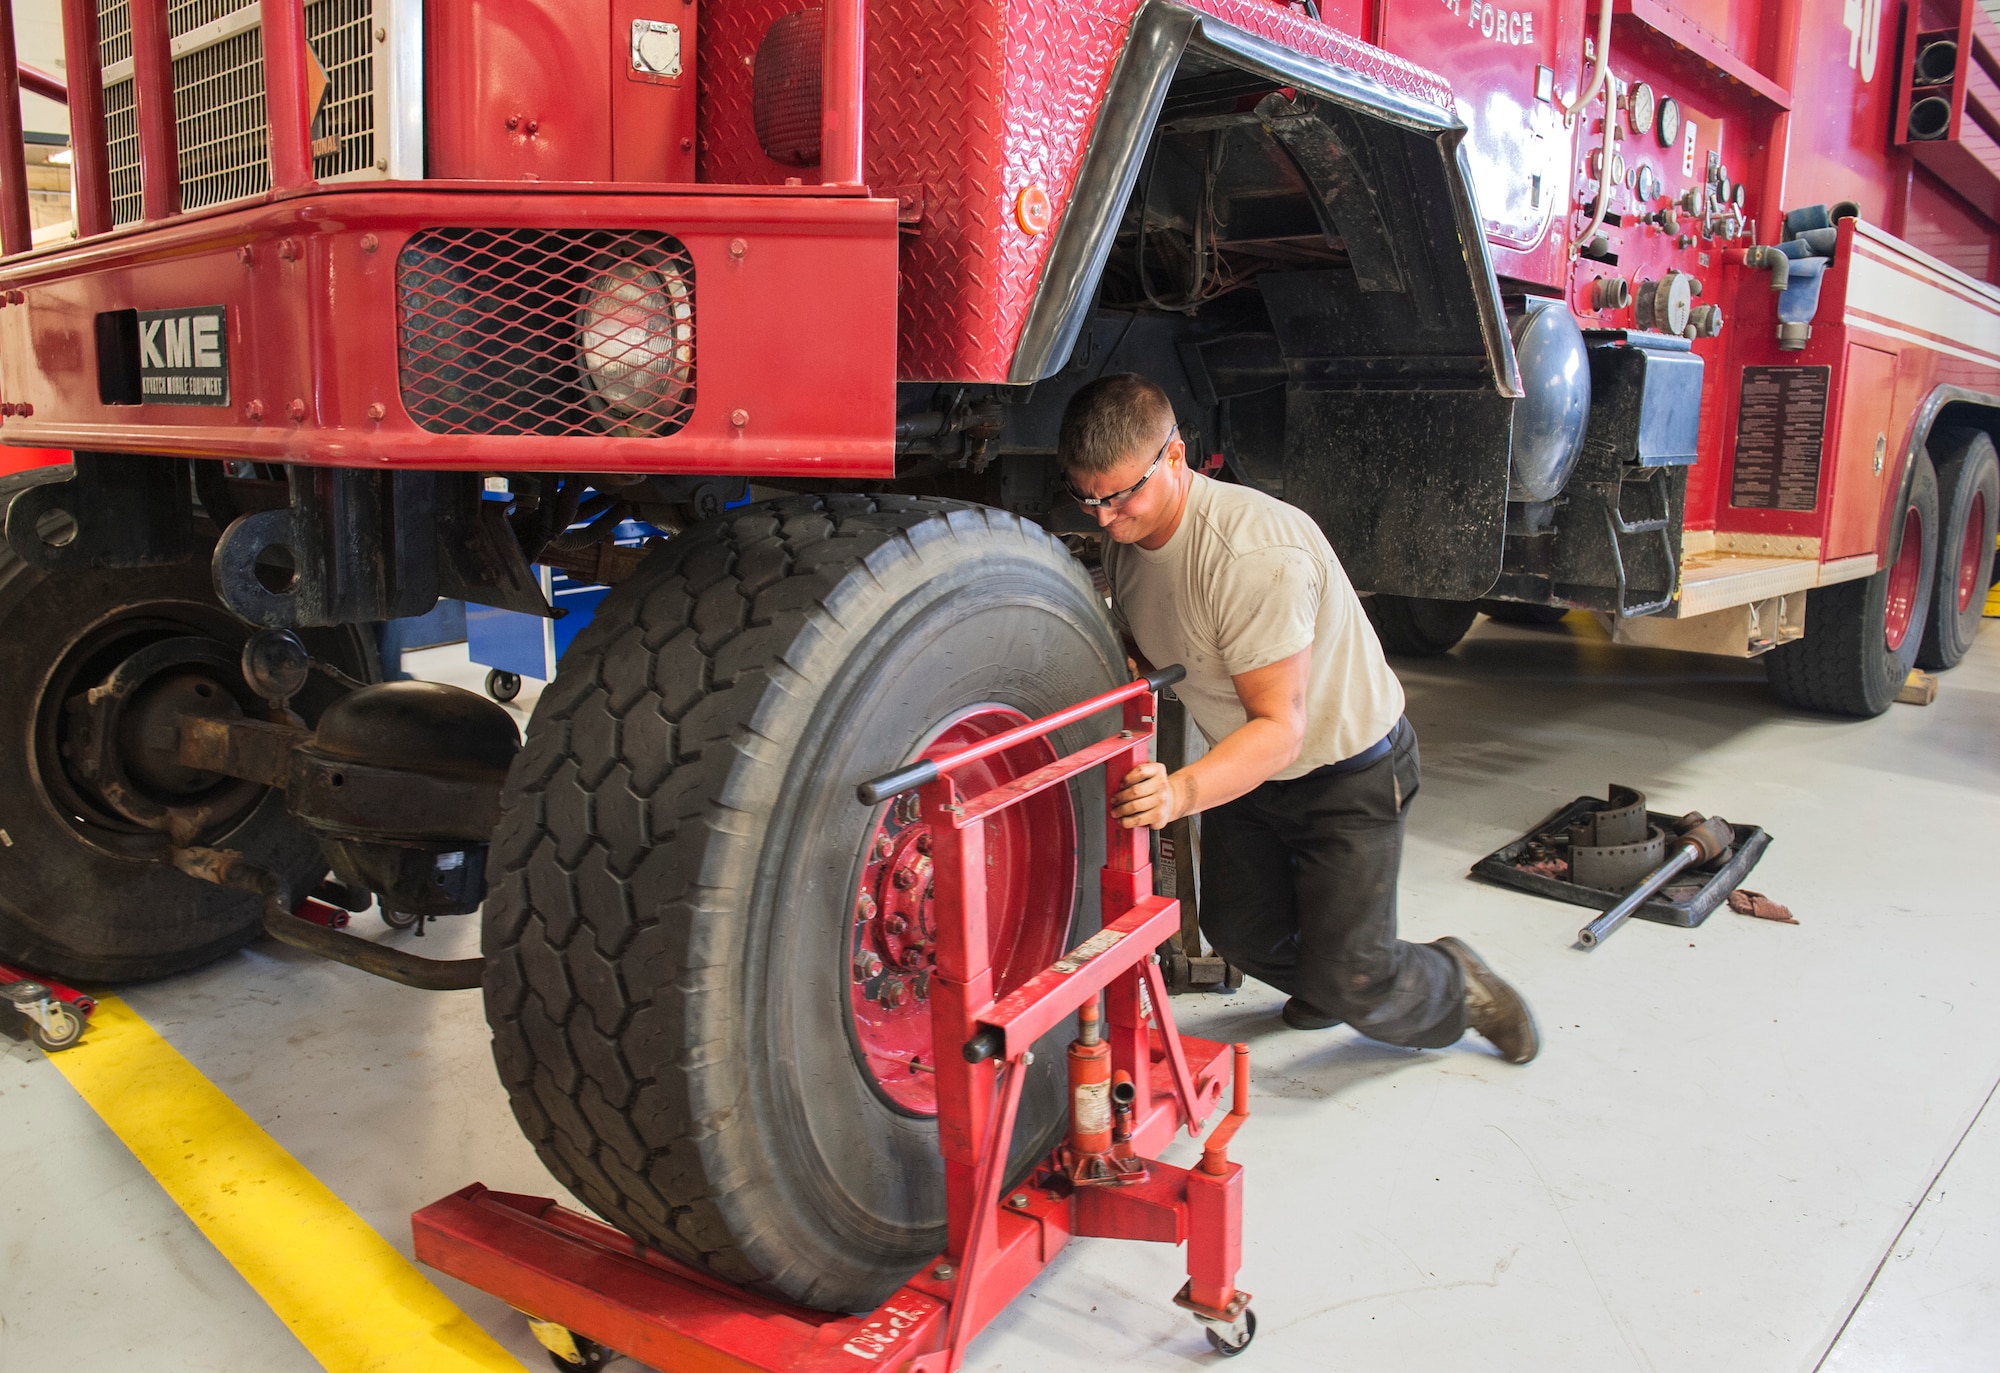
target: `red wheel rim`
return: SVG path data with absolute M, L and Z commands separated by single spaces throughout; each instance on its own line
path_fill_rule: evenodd
M 914 792 L 886 806 L 868 839 L 852 906 L 847 975 L 855 1042 L 865 1068 L 883 1097 L 910 1115 L 937 1114 L 929 981 L 935 966 L 935 932 L 930 864 L 931 822 Z M 988 910 L 997 994 L 1013 989 L 1059 957 L 1076 891 L 1076 824 L 1067 788 L 1055 786 L 1011 808 L 986 824 Z M 955 773 L 962 796 L 976 795 L 1056 760 L 1057 753 L 1046 739 L 1036 739 Z M 956 750 L 1028 721 L 1010 707 L 989 704 L 947 722 L 912 756 L 931 756 Z
M 1886 613 L 1886 645 L 1891 652 L 1900 650 L 1908 633 L 1915 609 L 1925 553 L 1919 512 L 1913 508 L 1907 510 L 1898 557 L 1888 583 Z
M 1983 491 L 1974 491 L 1962 539 L 1957 581 L 1957 607 L 1961 616 L 1968 610 L 1975 596 L 1984 589 L 1978 586 L 1980 564 L 1984 555 L 1985 529 L 1985 495 Z

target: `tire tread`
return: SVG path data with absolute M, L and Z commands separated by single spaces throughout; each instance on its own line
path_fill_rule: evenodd
M 1916 615 L 1900 652 L 1891 653 L 1884 645 L 1882 603 L 1895 558 L 1894 551 L 1881 569 L 1869 577 L 1811 589 L 1808 596 L 1804 638 L 1780 646 L 1764 656 L 1768 687 L 1780 701 L 1799 709 L 1858 718 L 1878 716 L 1892 704 L 1926 631 L 1930 580 L 1919 581 Z M 1934 541 L 1937 527 L 1936 480 L 1928 457 L 1920 454 L 1907 505 L 1929 514 L 1928 529 Z

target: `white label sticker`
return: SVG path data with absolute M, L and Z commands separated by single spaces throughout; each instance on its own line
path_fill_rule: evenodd
M 1696 164 L 1697 124 L 1691 120 L 1683 120 L 1683 163 L 1682 172 L 1684 176 L 1694 176 Z
M 1114 929 L 1106 929 L 1079 945 L 1053 966 L 1056 971 L 1066 974 L 1072 973 L 1085 964 L 1113 947 L 1121 937 L 1121 933 Z
M 1080 1084 L 1075 1090 L 1074 1119 L 1072 1123 L 1077 1134 L 1105 1133 L 1111 1129 L 1111 1114 L 1108 1082 Z

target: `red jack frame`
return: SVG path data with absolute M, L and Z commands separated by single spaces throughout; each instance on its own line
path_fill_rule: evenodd
M 1148 831 L 1123 829 L 1107 808 L 1102 931 L 998 1002 L 988 953 L 984 823 L 1008 807 L 1099 766 L 1115 779 L 1148 758 L 1157 692 L 1184 674 L 1173 667 L 940 758 L 922 761 L 859 788 L 871 806 L 919 787 L 925 812 L 942 817 L 933 853 L 939 951 L 931 1001 L 937 1067 L 939 1138 L 946 1168 L 948 1247 L 873 1312 L 847 1316 L 798 1307 L 751 1293 L 642 1247 L 615 1229 L 539 1198 L 494 1192 L 475 1183 L 413 1215 L 416 1256 L 549 1324 L 660 1368 L 773 1372 L 870 1366 L 919 1373 L 954 1373 L 973 1337 L 1034 1279 L 1072 1237 L 1092 1236 L 1187 1244 L 1189 1278 L 1174 1301 L 1194 1314 L 1219 1352 L 1240 1353 L 1256 1329 L 1247 1294 L 1234 1286 L 1241 1253 L 1242 1167 L 1227 1160 L 1226 1144 L 1247 1114 L 1248 1049 L 1179 1035 L 1153 951 L 1179 927 L 1179 902 L 1153 895 Z M 1020 1187 L 1003 1196 L 1008 1146 L 1034 1041 L 1082 1010 L 1085 1030 L 1070 1052 L 1073 1109 L 1070 1140 Z M 952 775 L 958 768 L 1120 706 L 1123 726 L 1115 735 L 979 796 L 961 798 Z M 1156 1159 L 1182 1126 L 1195 1135 L 1221 1099 L 1225 1078 L 1233 1078 L 1232 1108 L 1191 1170 Z

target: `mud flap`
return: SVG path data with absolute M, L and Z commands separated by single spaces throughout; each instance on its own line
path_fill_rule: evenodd
M 1492 588 L 1500 573 L 1505 544 L 1511 404 L 1482 379 L 1459 388 L 1293 387 L 1287 393 L 1284 497 L 1319 522 L 1352 581 L 1363 590 L 1454 601 L 1476 600 Z

